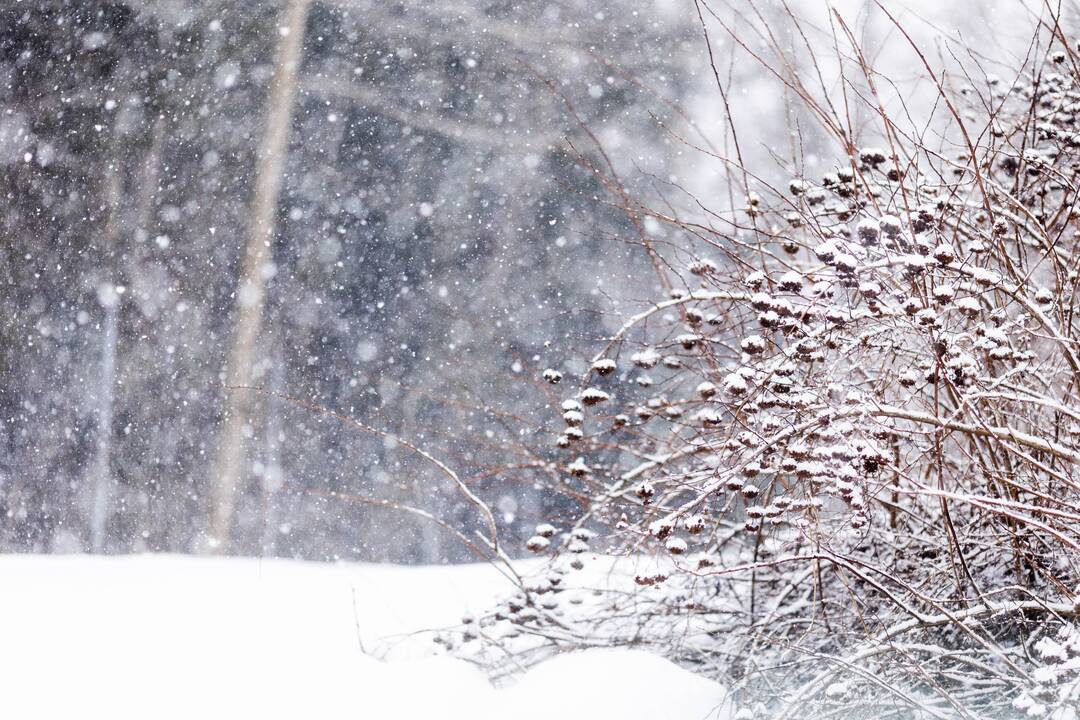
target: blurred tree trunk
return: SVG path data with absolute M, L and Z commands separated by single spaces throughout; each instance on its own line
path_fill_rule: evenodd
M 280 36 L 269 94 L 263 134 L 258 151 L 254 194 L 251 203 L 247 238 L 234 305 L 234 324 L 227 359 L 224 413 L 210 478 L 213 488 L 208 550 L 222 552 L 228 548 L 237 492 L 243 470 L 244 432 L 250 409 L 250 391 L 237 388 L 250 384 L 254 352 L 263 313 L 265 273 L 268 253 L 275 231 L 278 200 L 288 148 L 288 140 L 302 55 L 303 37 L 310 0 L 289 0 L 282 11 L 278 28 Z
M 93 485 L 90 519 L 91 550 L 96 553 L 102 552 L 105 546 L 107 526 L 111 508 L 113 491 L 113 480 L 111 472 L 112 438 L 115 392 L 114 394 L 119 297 L 111 287 L 102 293 L 102 303 L 105 309 L 105 318 L 103 322 L 101 361 L 98 402 L 98 423 L 94 462 L 92 471 Z
M 164 113 L 158 112 L 152 126 L 150 143 L 139 179 L 138 195 L 135 202 L 134 215 L 130 225 L 131 235 L 124 258 L 127 261 L 124 268 L 125 278 L 137 278 L 145 264 L 156 203 L 160 190 L 160 179 L 166 132 L 166 119 Z M 144 539 L 153 536 L 157 526 L 153 511 L 148 507 L 138 516 L 139 532 L 135 537 Z M 167 354 L 167 362 L 175 363 L 177 358 L 175 354 Z M 147 547 L 141 546 L 139 551 L 145 551 Z
M 280 397 L 286 392 L 285 361 L 279 333 L 273 343 L 273 363 L 270 372 L 271 395 L 266 404 L 265 438 L 262 482 L 263 496 L 263 511 L 262 536 L 260 544 L 260 555 L 275 555 L 277 547 L 279 504 L 279 496 L 284 483 L 281 459 L 281 449 L 284 436 L 284 426 L 282 420 L 284 409 Z
M 132 251 L 127 255 L 129 262 L 126 271 L 130 277 L 141 270 L 148 244 L 156 198 L 159 192 L 162 155 L 164 147 L 166 124 L 164 115 L 159 113 L 155 119 L 151 132 L 151 142 L 146 157 L 140 182 L 140 188 L 132 227 L 133 235 Z
M 114 128 L 107 162 L 103 168 L 103 188 L 108 215 L 102 237 L 102 253 L 104 258 L 105 276 L 98 288 L 98 299 L 105 312 L 102 328 L 101 360 L 97 394 L 97 423 L 94 459 L 91 471 L 92 485 L 89 516 L 90 548 L 95 553 L 101 552 L 105 546 L 113 492 L 113 479 L 111 471 L 112 434 L 115 394 L 116 358 L 118 335 L 118 317 L 120 298 L 117 288 L 117 258 L 121 223 L 122 177 L 120 159 L 120 145 Z

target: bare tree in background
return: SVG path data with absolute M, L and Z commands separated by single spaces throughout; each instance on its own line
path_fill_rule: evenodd
M 250 413 L 250 394 L 239 387 L 248 385 L 263 313 L 268 251 L 275 231 L 277 208 L 286 156 L 301 62 L 305 27 L 310 0 L 291 0 L 282 10 L 282 21 L 279 25 L 280 38 L 268 100 L 265 125 L 257 159 L 255 191 L 252 199 L 247 239 L 234 306 L 234 326 L 227 359 L 224 413 L 211 475 L 214 486 L 210 524 L 210 549 L 225 550 L 228 546 L 236 494 L 243 469 L 244 429 Z

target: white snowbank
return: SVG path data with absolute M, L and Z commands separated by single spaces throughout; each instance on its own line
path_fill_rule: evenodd
M 718 718 L 723 688 L 644 652 L 595 650 L 558 657 L 533 669 L 507 689 L 494 690 L 480 672 L 464 662 L 432 654 L 434 647 L 420 631 L 456 623 L 464 611 L 481 612 L 510 585 L 487 565 L 412 568 L 353 564 L 324 565 L 281 561 L 148 556 L 109 558 L 74 556 L 0 556 L 0 695 L 5 717 L 21 718 L 359 718 L 494 720 L 498 719 L 629 720 Z

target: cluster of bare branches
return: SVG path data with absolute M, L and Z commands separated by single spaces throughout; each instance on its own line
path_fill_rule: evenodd
M 624 322 L 577 383 L 551 368 L 544 377 L 562 390 L 559 481 L 595 498 L 573 527 L 540 527 L 528 548 L 554 557 L 551 565 L 498 612 L 466 629 L 465 637 L 529 638 L 531 648 L 623 643 L 652 645 L 729 683 L 743 717 L 1077 717 L 1080 697 L 1080 212 L 1080 57 L 1051 12 L 1041 19 L 1027 59 L 1010 80 L 938 70 L 910 43 L 939 113 L 920 131 L 899 119 L 854 36 L 836 15 L 840 70 L 847 70 L 843 108 L 812 89 L 787 61 L 772 64 L 776 76 L 840 149 L 835 167 L 817 174 L 789 169 L 787 187 L 776 187 L 718 151 L 701 150 L 725 165 L 740 202 L 719 209 L 694 199 L 696 214 L 627 197 L 614 174 L 592 165 L 623 206 L 656 263 L 665 295 Z M 634 558 L 657 556 L 650 572 L 629 571 L 629 590 L 587 595 L 563 590 L 600 541 Z M 875 129 L 854 129 L 848 115 L 855 101 L 874 119 Z M 649 224 L 662 226 L 668 247 L 657 247 Z

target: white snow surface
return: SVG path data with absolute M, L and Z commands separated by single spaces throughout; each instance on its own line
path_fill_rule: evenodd
M 0 692 L 5 718 L 259 718 L 361 718 L 467 720 L 604 720 L 720 720 L 724 688 L 646 652 L 627 650 L 591 650 L 557 656 L 495 689 L 477 667 L 439 654 L 425 631 L 456 624 L 464 612 L 482 612 L 511 586 L 493 567 L 478 565 L 412 568 L 366 564 L 320 564 L 278 560 L 203 558 L 157 555 L 114 557 L 0 555 Z

